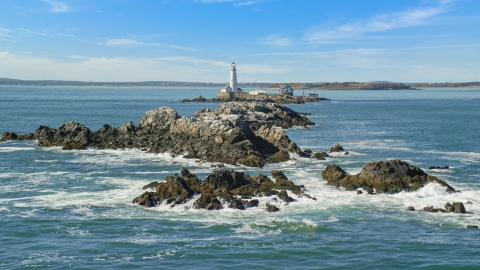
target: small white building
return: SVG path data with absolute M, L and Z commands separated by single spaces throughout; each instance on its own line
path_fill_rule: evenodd
M 222 88 L 220 92 L 233 92 L 231 87 L 228 85 L 226 85 L 226 86 Z
M 290 85 L 286 84 L 287 85 L 282 85 L 281 84 L 280 89 L 277 93 L 277 94 L 288 95 L 293 95 L 293 90 L 294 90 Z
M 267 95 L 267 92 L 264 90 L 258 89 L 256 90 L 250 91 L 249 94 L 252 95 Z

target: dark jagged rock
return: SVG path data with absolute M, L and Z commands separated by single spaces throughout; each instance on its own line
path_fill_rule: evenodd
M 32 133 L 28 134 L 17 134 L 13 132 L 5 132 L 0 139 L 0 143 L 1 141 L 14 140 L 34 140 L 35 138 L 35 134 Z
M 290 156 L 288 151 L 283 150 L 276 153 L 272 156 L 267 158 L 266 161 L 268 163 L 277 163 L 284 162 L 290 160 Z
M 231 102 L 221 104 L 217 110 L 203 109 L 195 114 L 194 118 L 180 116 L 174 108 L 164 107 L 148 111 L 137 127 L 132 121 L 115 128 L 105 124 L 97 132 L 92 132 L 86 126 L 72 121 L 64 124 L 57 130 L 46 126 L 39 126 L 34 135 L 20 135 L 10 132 L 4 133 L 1 140 L 8 140 L 34 138 L 38 140 L 39 146 L 62 146 L 65 150 L 78 149 L 84 149 L 89 146 L 105 149 L 139 148 L 154 153 L 168 152 L 174 155 L 184 155 L 184 157 L 198 159 L 214 163 L 238 164 L 255 167 L 262 167 L 266 163 L 275 163 L 290 160 L 290 153 L 295 153 L 302 156 L 304 153 L 286 134 L 283 129 L 295 126 L 303 126 L 314 125 L 314 123 L 296 112 L 279 104 L 254 102 L 250 103 Z
M 442 213 L 448 212 L 444 209 L 440 208 L 435 208 L 432 206 L 426 206 L 428 207 L 424 207 L 423 209 L 424 210 L 422 211 L 435 213 L 440 212 L 444 212 Z
M 146 192 L 144 193 L 138 197 L 137 197 L 131 202 L 134 203 L 139 204 L 139 205 L 147 207 L 151 207 L 156 206 L 156 202 L 154 197 L 153 194 L 155 194 L 150 192 Z
M 57 130 L 44 126 L 37 128 L 35 137 L 38 141 L 39 146 L 62 146 L 65 150 L 80 149 L 85 149 L 85 147 L 93 143 L 93 135 L 89 128 L 83 125 L 73 121 L 71 121 L 64 124 Z
M 461 202 L 453 202 L 452 205 L 455 213 L 460 213 L 465 214 L 466 212 L 466 210 L 463 203 Z
M 444 207 L 446 209 L 439 208 L 435 208 L 432 206 L 428 206 L 423 208 L 423 211 L 430 212 L 441 212 L 445 213 L 450 212 L 454 213 L 465 214 L 466 212 L 464 205 L 460 202 L 454 202 L 451 204 L 448 202 L 447 202 Z
M 209 175 L 206 179 L 205 182 L 213 187 L 214 189 L 223 188 L 230 190 L 243 186 L 252 184 L 254 182 L 249 175 L 242 172 L 238 172 L 233 170 L 218 170 Z
M 211 173 L 204 181 L 200 180 L 186 168 L 182 168 L 181 173 L 181 177 L 176 174 L 173 176 L 167 176 L 164 183 L 156 181 L 144 186 L 144 189 L 151 188 L 156 188 L 156 192 L 146 192 L 133 200 L 134 203 L 145 206 L 150 207 L 164 203 L 173 207 L 178 204 L 184 204 L 191 200 L 197 194 L 201 195 L 192 206 L 197 209 L 217 210 L 227 207 L 242 210 L 246 207 L 257 207 L 260 202 L 256 199 L 244 202 L 238 197 L 249 198 L 253 196 L 267 196 L 278 195 L 279 198 L 288 203 L 294 201 L 293 198 L 289 197 L 287 191 L 288 190 L 300 197 L 314 198 L 303 192 L 302 186 L 297 186 L 293 182 L 289 181 L 281 171 L 271 171 L 279 178 L 274 182 L 269 178 L 261 174 L 251 177 L 243 172 L 239 172 L 232 170 L 221 170 Z
M 287 190 L 283 190 L 279 192 L 277 196 L 279 196 L 277 197 L 285 202 L 290 203 L 288 202 L 293 202 L 294 200 L 294 199 L 290 197 L 286 191 Z
M 262 174 L 258 174 L 260 175 L 254 176 L 251 177 L 256 183 L 261 184 L 268 181 L 273 182 L 268 177 Z
M 211 194 L 203 194 L 194 204 L 194 208 L 197 209 L 215 210 L 219 210 L 223 208 L 222 204 L 221 203 L 216 196 L 215 196 Z
M 408 206 L 406 209 L 406 210 L 411 211 L 415 211 L 415 208 L 412 206 Z
M 399 160 L 391 160 L 389 161 L 380 161 L 367 163 L 359 174 L 353 175 L 348 174 L 336 164 L 328 165 L 322 173 L 322 177 L 327 180 L 327 184 L 339 187 L 343 187 L 349 190 L 354 190 L 360 187 L 364 189 L 369 188 L 373 189 L 378 193 L 386 193 L 391 194 L 403 191 L 413 191 L 418 189 L 431 182 L 436 182 L 447 188 L 447 192 L 456 192 L 453 188 L 445 182 L 435 177 L 427 174 L 419 168 L 411 165 L 406 162 Z
M 442 166 L 444 167 L 438 166 L 432 166 L 428 168 L 429 170 L 436 169 L 449 169 L 449 166 Z
M 448 201 L 444 207 L 447 212 L 455 212 L 455 209 Z
M 330 148 L 330 153 L 339 152 L 345 152 L 345 151 L 341 145 L 340 144 L 336 144 L 335 146 Z
M 279 211 L 279 208 L 274 205 L 268 205 L 266 211 L 269 212 L 275 212 Z
M 249 207 L 257 207 L 259 203 L 259 200 L 255 199 L 254 200 L 250 200 L 248 203 Z
M 155 182 L 152 182 L 148 184 L 143 186 L 144 191 L 146 189 L 154 188 L 155 190 L 157 186 L 161 184 L 157 181 L 153 181 Z
M 207 100 L 205 98 L 200 95 L 198 96 L 192 100 L 194 101 L 192 102 L 204 102 Z
M 276 170 L 271 170 L 272 177 L 278 182 L 279 181 L 287 181 L 288 179 L 282 171 Z
M 330 156 L 325 152 L 317 152 L 315 153 L 314 153 L 312 157 L 319 160 L 325 160 L 325 156 L 326 157 Z
M 466 229 L 467 228 L 472 228 L 476 229 L 480 228 L 476 225 L 467 225 Z

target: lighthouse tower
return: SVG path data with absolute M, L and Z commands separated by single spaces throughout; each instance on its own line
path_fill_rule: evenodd
M 233 62 L 231 66 L 230 79 L 230 86 L 232 90 L 230 91 L 234 92 L 238 92 L 237 81 L 236 66 L 237 65 Z
M 230 80 L 230 84 L 222 88 L 220 92 L 236 93 L 240 93 L 244 91 L 242 90 L 244 89 L 238 88 L 237 83 L 236 64 L 233 62 L 231 65 Z

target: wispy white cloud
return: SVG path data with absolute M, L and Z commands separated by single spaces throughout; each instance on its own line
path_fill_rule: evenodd
M 2 28 L 0 28 L 0 40 L 9 41 L 15 41 L 15 40 L 12 36 L 13 31 L 8 29 Z
M 194 48 L 186 47 L 175 45 L 168 45 L 168 47 L 180 50 L 192 52 L 198 51 L 198 50 Z
M 49 0 L 41 0 L 44 2 L 50 5 L 50 11 L 53 13 L 59 13 L 68 11 L 69 9 L 68 5 L 64 3 L 59 1 Z
M 100 43 L 100 45 L 113 46 L 156 46 L 160 46 L 160 44 L 148 43 L 141 42 L 131 39 L 122 38 L 118 39 L 113 39 L 109 38 L 104 42 Z
M 154 43 L 143 42 L 132 39 L 127 38 L 123 38 L 115 39 L 109 38 L 104 42 L 97 43 L 100 45 L 109 46 L 130 47 L 167 47 L 179 50 L 188 51 L 193 52 L 198 50 L 194 48 L 181 46 L 172 44 Z
M 194 2 L 207 3 L 216 3 L 229 2 L 233 2 L 237 0 L 197 0 Z
M 265 0 L 224 0 L 194 0 L 195 2 L 211 4 L 216 3 L 234 2 L 233 6 L 248 6 L 263 2 L 267 1 Z
M 252 5 L 257 3 L 257 1 L 243 1 L 245 2 L 240 2 L 233 4 L 236 6 L 247 6 Z
M 441 3 L 434 7 L 424 7 L 412 8 L 393 13 L 376 15 L 368 19 L 345 24 L 332 29 L 326 29 L 322 27 L 313 27 L 306 31 L 304 38 L 311 43 L 325 43 L 336 42 L 346 38 L 357 37 L 371 33 L 383 32 L 395 29 L 412 27 L 426 24 L 437 15 L 444 13 L 449 10 L 447 3 Z
M 25 33 L 30 34 L 42 36 L 47 36 L 47 34 L 45 32 L 41 31 L 39 31 L 27 29 L 21 28 L 23 29 L 19 29 Z
M 12 31 L 8 29 L 2 28 L 0 28 L 0 36 L 9 36 Z
M 266 37 L 258 39 L 257 43 L 260 44 L 274 46 L 282 47 L 285 46 L 289 46 L 293 44 L 293 42 L 291 39 L 278 34 L 273 34 Z
M 476 47 L 480 48 L 480 45 L 474 44 L 459 44 L 455 45 L 430 46 L 415 47 L 397 48 L 360 48 L 339 50 L 329 51 L 313 51 L 307 52 L 303 51 L 291 52 L 281 52 L 263 53 L 248 55 L 249 56 L 302 56 L 300 55 L 309 56 L 329 56 L 338 54 L 349 53 L 356 53 L 377 52 L 410 51 L 425 51 L 433 49 L 452 48 L 461 48 Z

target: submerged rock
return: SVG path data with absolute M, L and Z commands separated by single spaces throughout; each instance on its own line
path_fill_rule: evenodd
M 327 180 L 327 184 L 339 187 L 343 187 L 349 190 L 355 190 L 360 187 L 364 189 L 369 188 L 373 189 L 378 193 L 386 193 L 391 194 L 403 191 L 413 191 L 418 189 L 431 182 L 436 182 L 445 187 L 448 192 L 456 192 L 450 185 L 434 176 L 429 175 L 419 168 L 400 160 L 391 160 L 389 161 L 380 161 L 367 163 L 359 174 L 351 175 L 347 173 L 337 165 L 328 165 L 322 173 L 322 177 Z
M 145 192 L 141 195 L 133 199 L 133 203 L 148 207 L 152 207 L 164 203 L 173 207 L 179 204 L 185 204 L 191 200 L 196 196 L 201 195 L 196 200 L 192 206 L 197 209 L 218 210 L 226 207 L 243 210 L 247 207 L 257 207 L 260 202 L 256 199 L 248 201 L 242 201 L 239 197 L 245 198 L 277 195 L 280 199 L 288 203 L 294 201 L 287 193 L 288 190 L 300 197 L 314 198 L 303 192 L 302 187 L 296 185 L 287 179 L 285 175 L 280 171 L 273 170 L 271 175 L 275 175 L 277 180 L 273 181 L 269 178 L 260 174 L 256 176 L 252 177 L 245 173 L 232 170 L 219 170 L 212 173 L 203 181 L 199 179 L 184 167 L 181 172 L 182 176 L 167 176 L 164 182 L 153 182 L 144 186 L 144 189 L 151 188 L 156 188 L 155 192 Z
M 449 169 L 449 166 L 432 166 L 428 168 L 429 170 L 438 169 Z
M 183 155 L 187 158 L 192 158 L 212 162 L 261 167 L 266 163 L 284 162 L 290 159 L 290 153 L 295 153 L 301 156 L 306 155 L 293 141 L 289 139 L 283 129 L 295 126 L 303 126 L 314 125 L 314 123 L 296 112 L 280 104 L 255 102 L 250 103 L 234 102 L 222 103 L 217 110 L 203 109 L 192 118 L 181 116 L 172 107 L 163 107 L 148 111 L 137 127 L 133 122 L 129 122 L 119 127 L 115 127 L 105 124 L 98 131 L 92 132 L 88 127 L 72 121 L 64 124 L 57 130 L 46 126 L 39 126 L 35 134 L 20 135 L 10 132 L 4 133 L 0 140 L 37 139 L 39 146 L 62 146 L 64 150 L 85 149 L 88 145 L 102 149 L 136 148 L 155 153 L 167 152 L 175 155 Z

